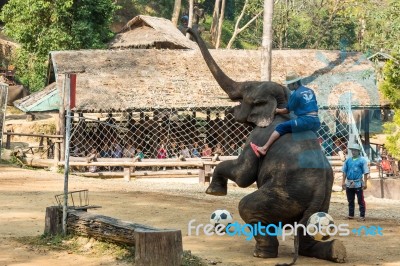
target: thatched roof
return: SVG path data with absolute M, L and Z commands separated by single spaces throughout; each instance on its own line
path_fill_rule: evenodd
M 199 50 L 155 50 L 130 49 L 132 50 L 95 50 L 51 52 L 51 63 L 55 74 L 58 90 L 61 91 L 65 73 L 77 72 L 77 109 L 93 111 L 103 110 L 119 110 L 149 108 L 182 108 L 232 106 L 236 104 L 228 100 L 211 74 Z M 342 53 L 335 51 L 296 50 L 277 50 L 273 52 L 272 71 L 272 81 L 282 82 L 289 71 L 295 71 L 304 77 L 303 83 L 315 90 L 320 107 L 336 106 L 346 100 L 351 92 L 353 105 L 367 107 L 377 107 L 381 105 L 378 90 L 375 84 L 374 70 L 372 64 L 360 53 Z M 260 80 L 260 51 L 238 50 L 211 50 L 212 55 L 227 75 L 238 81 L 253 80 Z
M 154 17 L 142 15 L 139 15 L 130 20 L 109 44 L 109 49 L 130 48 L 137 48 L 146 49 L 150 48 L 165 49 L 197 49 L 197 45 L 184 36 L 172 23 L 171 21 L 163 18 Z

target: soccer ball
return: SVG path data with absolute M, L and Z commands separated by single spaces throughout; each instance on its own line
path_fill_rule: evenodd
M 318 241 L 325 240 L 329 239 L 331 235 L 335 234 L 336 233 L 336 229 L 334 225 L 334 221 L 332 217 L 328 214 L 324 212 L 317 212 L 310 216 L 307 222 L 307 233 L 314 239 Z
M 232 223 L 233 219 L 233 218 L 229 211 L 225 210 L 215 210 L 211 215 L 210 219 L 210 223 L 214 225 L 214 229 L 219 224 L 223 225 L 223 229 L 224 228 L 229 224 Z

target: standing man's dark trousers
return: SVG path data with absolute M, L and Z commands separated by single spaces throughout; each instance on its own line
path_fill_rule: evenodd
M 357 195 L 357 199 L 359 206 L 360 213 L 360 217 L 365 217 L 366 204 L 365 203 L 364 198 L 363 191 L 362 187 L 358 188 L 350 188 L 346 187 L 346 192 L 347 198 L 349 205 L 349 216 L 354 217 L 355 202 L 355 195 Z

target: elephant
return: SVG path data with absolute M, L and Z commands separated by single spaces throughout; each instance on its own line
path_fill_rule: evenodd
M 20 99 L 29 95 L 29 93 L 28 89 L 21 85 L 15 85 L 13 86 L 9 86 L 8 91 L 8 97 L 7 104 L 8 106 L 12 106 L 14 101 Z
M 283 135 L 271 146 L 267 154 L 263 157 L 257 157 L 250 146 L 250 142 L 260 145 L 265 144 L 277 124 L 290 119 L 289 115 L 275 114 L 276 108 L 285 108 L 289 97 L 289 90 L 280 84 L 269 81 L 248 81 L 238 82 L 233 80 L 225 74 L 212 57 L 204 42 L 196 32 L 189 28 L 187 32 L 191 34 L 197 43 L 205 61 L 215 79 L 231 100 L 240 103 L 231 110 L 236 121 L 240 123 L 249 124 L 255 126 L 246 141 L 244 149 L 237 159 L 228 161 L 222 161 L 214 170 L 210 184 L 206 191 L 209 195 L 222 196 L 227 194 L 227 179 L 234 181 L 239 187 L 247 187 L 255 182 L 258 189 L 240 200 L 239 207 L 239 214 L 246 224 L 256 225 L 261 222 L 263 226 L 283 224 L 288 225 L 301 224 L 306 226 L 308 218 L 316 212 L 328 212 L 333 182 L 333 171 L 328 160 L 322 151 L 315 133 L 310 131 Z M 294 265 L 299 255 L 308 256 L 336 262 L 345 262 L 346 256 L 346 249 L 342 242 L 336 239 L 323 242 L 317 241 L 299 228 L 294 240 L 295 252 L 292 263 L 282 265 Z M 253 256 L 264 258 L 274 258 L 278 256 L 278 249 L 279 243 L 276 234 L 254 235 L 256 243 Z

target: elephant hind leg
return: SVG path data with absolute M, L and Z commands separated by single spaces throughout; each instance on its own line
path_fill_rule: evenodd
M 259 236 L 254 236 L 256 243 L 253 255 L 254 257 L 265 258 L 275 258 L 279 255 L 278 254 L 279 241 L 278 241 L 276 236 L 271 236 L 265 235 L 267 236 L 263 236 L 257 235 Z
M 345 263 L 347 256 L 346 248 L 340 240 L 336 239 L 331 241 L 327 241 L 323 242 L 314 240 L 310 236 L 306 235 L 307 236 L 300 235 L 299 254 L 305 256 L 314 257 L 339 263 Z

